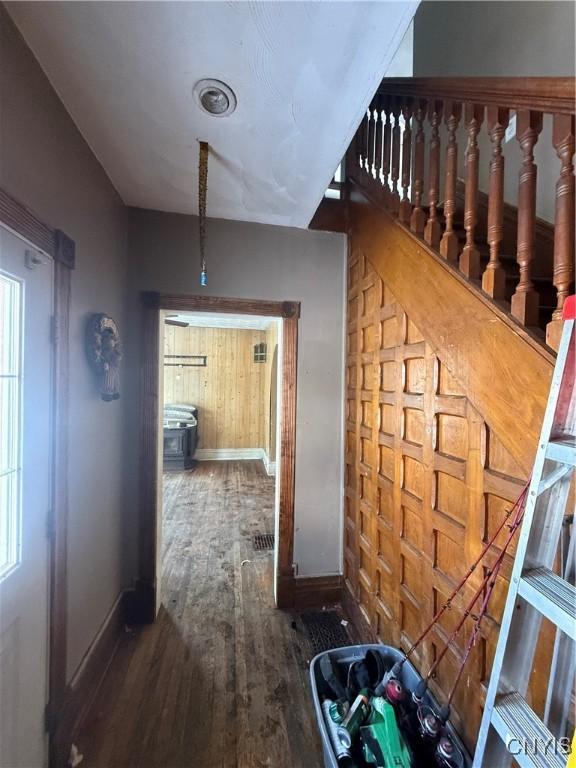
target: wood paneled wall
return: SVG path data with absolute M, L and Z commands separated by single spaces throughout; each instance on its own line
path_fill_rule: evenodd
M 345 603 L 367 636 L 407 649 L 427 624 L 481 550 L 524 485 L 526 473 L 503 446 L 497 430 L 490 428 L 468 399 L 461 383 L 426 340 L 426 327 L 418 328 L 363 254 L 350 257 L 348 283 L 345 490 Z M 479 724 L 512 562 L 507 556 L 494 594 L 492 603 L 453 703 L 454 721 L 472 748 Z M 465 601 L 458 598 L 412 659 L 421 672 L 426 673 L 461 614 Z M 441 663 L 431 687 L 442 702 L 454 679 L 472 626 L 471 620 Z M 546 641 L 539 650 L 532 689 L 532 706 L 542 713 L 549 660 Z M 485 574 L 478 568 L 464 599 L 468 602 Z M 488 555 L 492 563 L 500 550 L 494 545 Z M 478 366 L 482 364 L 481 349 L 477 349 Z
M 268 336 L 272 331 L 223 328 L 183 327 L 165 325 L 165 355 L 207 355 L 207 367 L 182 367 L 164 366 L 164 397 L 166 403 L 190 403 L 199 408 L 199 448 L 220 449 L 267 448 L 267 427 L 269 423 L 269 402 L 271 351 Z M 254 346 L 262 342 L 268 342 L 267 363 L 254 363 Z

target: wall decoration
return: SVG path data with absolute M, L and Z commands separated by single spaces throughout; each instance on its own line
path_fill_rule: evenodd
M 119 399 L 119 369 L 122 356 L 121 347 L 117 325 L 112 318 L 103 313 L 91 315 L 87 327 L 86 346 L 88 359 L 91 366 L 98 378 L 102 401 L 110 401 Z

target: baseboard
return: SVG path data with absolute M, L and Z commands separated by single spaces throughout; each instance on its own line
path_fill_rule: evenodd
M 109 612 L 66 689 L 64 700 L 58 707 L 52 707 L 49 724 L 53 743 L 51 747 L 52 763 L 56 768 L 67 766 L 71 745 L 77 737 L 115 653 L 124 629 L 124 617 L 126 592 L 122 592 Z
M 263 459 L 264 466 L 266 473 L 270 476 L 276 476 L 276 461 L 270 461 L 267 453 L 263 450 L 263 456 L 262 461 Z
M 220 449 L 212 449 L 204 448 L 195 450 L 194 458 L 199 461 L 216 460 L 264 460 L 265 454 L 263 448 Z
M 329 576 L 307 577 L 297 577 L 293 578 L 290 584 L 286 586 L 291 595 L 289 602 L 294 609 L 315 608 L 333 604 L 341 602 L 342 596 L 342 577 L 339 575 L 327 575 Z

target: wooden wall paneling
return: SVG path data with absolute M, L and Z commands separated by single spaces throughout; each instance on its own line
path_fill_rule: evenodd
M 199 447 L 212 449 L 223 448 L 263 448 L 268 407 L 263 386 L 269 363 L 254 363 L 254 345 L 266 340 L 266 331 L 241 329 L 194 327 L 185 328 L 167 325 L 165 329 L 165 355 L 207 355 L 207 366 L 185 366 L 181 368 L 169 365 L 164 367 L 165 403 L 194 403 L 199 409 L 200 434 Z M 167 363 L 178 362 L 171 358 L 165 358 Z
M 464 383 L 453 375 L 441 349 L 436 353 L 426 335 L 434 318 L 421 330 L 363 253 L 352 248 L 348 268 L 348 312 L 347 316 L 344 581 L 343 600 L 364 640 L 378 640 L 407 649 L 428 623 L 481 550 L 519 494 L 526 476 L 521 451 L 512 456 L 504 442 L 503 426 L 490 427 L 470 400 Z M 496 585 L 495 595 L 453 702 L 453 720 L 472 748 L 479 724 L 514 552 L 507 555 Z M 465 606 L 481 583 L 487 566 L 497 559 L 505 535 L 504 531 L 489 552 L 487 565 L 475 571 L 464 593 L 458 597 L 412 659 L 425 674 L 447 641 Z M 443 702 L 454 681 L 474 622 L 470 618 L 459 636 L 452 643 L 429 685 Z M 547 669 L 552 637 L 544 631 L 529 694 L 536 706 L 543 706 Z

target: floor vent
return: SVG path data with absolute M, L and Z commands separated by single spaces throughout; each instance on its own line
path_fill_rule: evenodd
M 329 650 L 349 645 L 351 641 L 345 628 L 342 624 L 341 616 L 335 611 L 309 611 L 301 614 L 301 619 L 308 637 L 311 647 L 313 655 Z
M 253 546 L 254 550 L 259 551 L 274 550 L 275 539 L 274 534 L 267 534 L 255 534 L 253 537 Z

